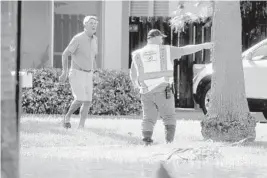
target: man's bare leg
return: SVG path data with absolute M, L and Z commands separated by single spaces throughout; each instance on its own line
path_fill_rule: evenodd
M 82 102 L 77 100 L 74 100 L 71 105 L 67 113 L 64 118 L 64 126 L 65 128 L 69 128 L 71 127 L 70 122 L 71 115 L 82 105 Z
M 80 110 L 80 121 L 78 129 L 79 128 L 84 128 L 86 119 L 87 118 L 89 109 L 91 105 L 91 101 L 85 101 L 85 103 L 84 101 Z

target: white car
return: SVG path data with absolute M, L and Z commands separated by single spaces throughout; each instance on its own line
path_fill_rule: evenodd
M 251 112 L 263 112 L 265 118 L 267 119 L 267 39 L 265 39 L 250 48 L 242 53 L 242 58 L 244 73 L 245 85 L 246 95 L 248 102 L 249 108 Z M 212 73 L 212 63 L 207 64 L 198 64 L 194 65 L 194 69 L 195 69 L 194 73 L 193 84 L 193 94 L 195 102 L 198 104 L 205 114 L 210 106 L 211 77 Z

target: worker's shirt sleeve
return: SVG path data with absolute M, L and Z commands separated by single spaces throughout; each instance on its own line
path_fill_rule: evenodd
M 72 39 L 66 48 L 65 51 L 67 50 L 68 51 L 72 54 L 75 53 L 79 46 L 79 41 L 77 37 L 76 36 L 72 38 Z

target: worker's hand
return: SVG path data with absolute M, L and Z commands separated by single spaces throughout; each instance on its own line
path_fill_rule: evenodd
M 214 43 L 213 42 L 210 42 L 202 44 L 204 45 L 203 48 L 206 49 L 212 49 L 214 47 Z
M 67 73 L 63 71 L 62 75 L 59 77 L 59 81 L 64 83 L 67 79 Z

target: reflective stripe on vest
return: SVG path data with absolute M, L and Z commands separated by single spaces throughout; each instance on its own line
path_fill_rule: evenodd
M 140 53 L 138 53 L 133 57 L 135 57 L 134 60 L 134 64 L 136 65 L 137 71 L 137 75 L 139 76 L 138 79 L 139 84 L 143 87 L 147 87 L 144 81 L 145 80 L 140 80 L 140 73 L 141 75 L 144 74 L 144 68 L 141 66 L 142 64 Z
M 160 71 L 150 72 L 144 72 L 144 68 L 142 59 L 141 58 L 140 52 L 138 52 L 135 56 L 135 60 L 138 73 L 138 79 L 139 83 L 142 87 L 146 88 L 147 86 L 144 81 L 146 80 L 164 77 L 164 81 L 169 82 L 169 80 L 172 76 L 173 78 L 173 69 L 169 69 L 168 71 L 168 65 L 172 64 L 170 60 L 170 50 L 169 46 L 165 46 L 161 45 L 159 47 L 160 66 Z M 169 64 L 168 63 L 169 61 Z
M 167 71 L 167 60 L 170 60 L 170 56 L 168 56 L 168 53 L 170 53 L 170 48 L 168 49 L 167 50 L 165 46 L 160 46 L 159 48 L 160 50 L 160 54 L 161 66 L 161 70 L 160 74 L 161 72 L 163 77 L 164 76 L 165 81 L 167 81 L 168 82 L 170 77 L 172 77 L 173 75 L 172 70 L 171 72 L 171 76 L 169 74 L 170 71 Z
M 171 76 L 172 78 L 173 76 L 173 71 L 164 71 L 160 72 L 153 72 L 145 73 L 141 76 L 139 76 L 139 80 L 142 81 L 150 79 L 161 78 L 159 77 L 164 77 L 167 82 Z

